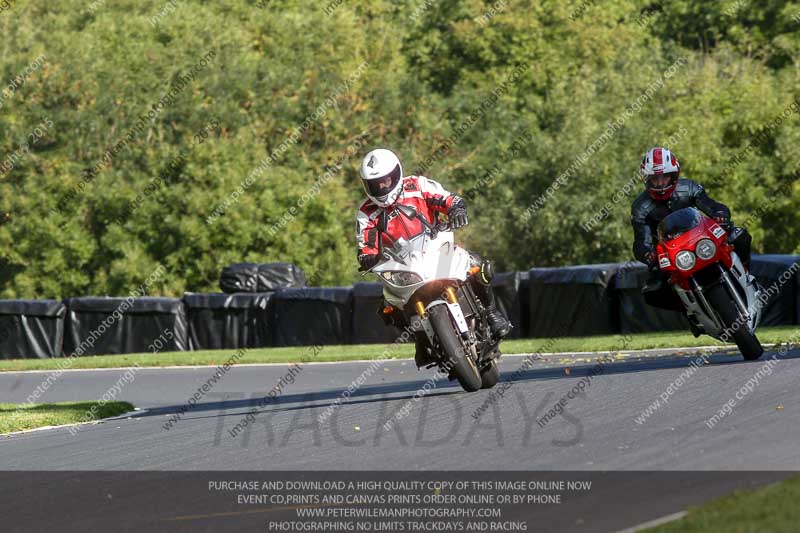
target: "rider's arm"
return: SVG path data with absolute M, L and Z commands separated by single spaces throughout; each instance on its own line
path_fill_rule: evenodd
M 696 207 L 709 216 L 721 223 L 730 223 L 731 215 L 729 208 L 723 204 L 710 198 L 701 185 L 693 181 L 687 180 L 689 182 L 690 192 Z
M 649 267 L 653 267 L 656 263 L 656 256 L 655 249 L 653 245 L 653 237 L 651 228 L 646 219 L 646 212 L 640 207 L 639 202 L 635 202 L 632 207 L 631 212 L 631 223 L 633 227 L 634 234 L 633 253 L 636 259 L 647 265 Z
M 368 270 L 374 266 L 378 260 L 378 237 L 377 218 L 371 218 L 370 215 L 359 209 L 356 219 L 356 238 L 358 250 L 357 258 L 360 266 L 363 270 Z
M 466 202 L 459 196 L 446 190 L 437 182 L 424 177 L 419 177 L 418 180 L 422 195 L 431 210 L 447 214 L 452 228 L 454 229 L 465 226 L 468 222 Z
M 461 198 L 454 194 L 446 190 L 438 182 L 419 175 L 417 182 L 420 188 L 420 192 L 430 209 L 446 214 L 450 211 L 454 203 L 463 202 Z

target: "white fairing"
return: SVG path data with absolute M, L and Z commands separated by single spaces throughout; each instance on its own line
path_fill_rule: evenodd
M 384 296 L 389 303 L 397 307 L 403 307 L 409 300 L 415 291 L 424 284 L 436 280 L 453 279 L 466 280 L 470 264 L 470 258 L 468 252 L 454 243 L 453 232 L 443 231 L 438 233 L 435 239 L 424 233 L 409 240 L 399 239 L 391 249 L 386 250 L 393 258 L 381 264 L 372 270 L 384 285 Z M 407 272 L 418 275 L 421 279 L 416 283 L 400 287 L 384 277 L 384 273 L 396 273 Z
M 396 307 L 403 308 L 418 289 L 427 283 L 437 280 L 466 280 L 470 265 L 470 257 L 467 251 L 455 245 L 453 232 L 441 230 L 434 239 L 426 232 L 409 240 L 399 239 L 391 249 L 383 250 L 392 258 L 375 267 L 372 271 L 384 285 L 383 293 L 387 302 Z M 450 304 L 443 296 L 427 304 L 427 310 L 437 305 L 446 305 L 460 333 L 466 334 L 469 330 L 461 307 L 457 304 Z M 436 335 L 429 318 L 431 314 L 427 314 L 414 324 L 414 330 L 423 329 L 432 344 Z M 407 285 L 400 286 L 392 281 L 391 274 L 410 273 L 420 277 L 417 281 Z
M 747 315 L 746 327 L 753 333 L 761 321 L 762 303 L 759 298 L 760 294 L 755 284 L 755 278 L 746 272 L 739 257 L 734 252 L 732 256 L 733 264 L 729 272 L 731 283 L 736 284 L 743 288 L 746 297 L 743 302 Z M 704 306 L 698 299 L 703 298 L 702 294 L 697 295 L 693 292 L 684 290 L 675 284 L 674 288 L 687 310 L 687 314 L 695 317 L 705 333 L 719 340 L 725 330 L 715 313 L 710 315 L 705 311 Z

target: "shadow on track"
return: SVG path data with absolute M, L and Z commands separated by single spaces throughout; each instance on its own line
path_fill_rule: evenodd
M 429 380 L 395 383 L 391 384 L 362 386 L 350 395 L 349 400 L 341 402 L 341 406 L 382 401 L 405 400 L 411 399 Z M 334 389 L 326 391 L 284 394 L 268 401 L 257 413 L 263 413 L 269 411 L 289 411 L 298 409 L 327 407 L 335 404 L 336 400 L 341 397 L 345 389 L 339 390 Z M 247 408 L 256 406 L 267 396 L 255 396 L 251 398 L 236 399 L 202 403 L 197 404 L 188 410 L 187 414 L 205 411 L 215 411 Z M 132 417 L 141 417 L 167 415 L 179 412 L 187 404 L 181 404 L 148 409 L 148 411 Z M 451 394 L 457 394 L 461 389 L 456 382 L 441 382 L 437 383 L 437 391 L 428 393 L 427 396 Z M 223 416 L 233 415 L 240 417 L 242 413 L 230 413 Z M 398 396 L 385 397 L 389 394 L 402 394 Z M 310 405 L 311 402 L 326 402 Z M 287 407 L 297 403 L 302 405 Z M 183 418 L 200 418 L 195 416 Z
M 430 379 L 407 382 L 363 386 L 353 392 L 347 401 L 342 401 L 338 407 L 371 403 L 413 399 L 415 395 Z M 325 391 L 284 394 L 270 400 L 257 410 L 255 414 L 327 407 L 335 404 L 346 389 L 333 389 Z M 631 361 L 616 361 L 602 364 L 602 375 L 622 374 L 683 368 L 699 357 L 699 353 L 645 358 Z M 563 365 L 543 368 L 532 368 L 519 373 L 514 380 L 509 379 L 517 369 L 513 367 L 502 372 L 500 382 L 523 382 L 580 378 L 592 374 L 600 363 L 592 362 L 569 365 L 571 375 L 566 375 Z M 225 400 L 196 404 L 185 412 L 183 420 L 225 416 L 242 416 L 243 412 L 237 412 L 204 416 L 191 416 L 210 411 L 226 411 L 256 407 L 267 396 L 254 396 L 250 398 Z M 710 365 L 762 364 L 776 352 L 766 352 L 758 361 L 746 361 L 719 353 L 709 354 Z M 424 396 L 435 397 L 462 393 L 456 381 L 446 382 L 439 380 L 435 389 Z M 180 412 L 187 404 L 181 404 L 154 408 L 133 417 L 163 416 Z M 783 360 L 800 358 L 800 350 L 794 350 L 776 359 Z M 485 391 L 473 394 L 480 395 L 489 393 Z M 397 396 L 387 396 L 391 394 L 400 394 Z

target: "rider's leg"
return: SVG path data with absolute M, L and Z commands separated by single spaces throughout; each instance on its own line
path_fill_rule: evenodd
M 415 347 L 415 361 L 418 368 L 425 366 L 435 361 L 435 359 L 424 331 L 418 331 L 414 333 Z M 385 306 L 381 306 L 377 311 L 387 326 L 394 326 L 402 330 L 404 330 L 410 326 L 402 310 L 394 307 L 390 313 L 384 313 Z
M 693 320 L 689 317 L 683 304 L 668 282 L 669 275 L 657 269 L 650 271 L 650 274 L 642 290 L 642 294 L 646 303 L 651 306 L 668 310 L 680 312 L 686 317 L 691 330 L 695 337 L 699 337 L 700 332 Z
M 437 361 L 434 356 L 428 340 L 424 331 L 415 332 L 415 362 L 417 367 L 421 368 Z
M 650 274 L 642 290 L 642 294 L 646 303 L 651 306 L 669 310 L 685 312 L 685 308 L 680 299 L 671 287 L 668 282 L 669 275 L 657 269 L 650 271 Z
M 493 334 L 498 339 L 505 337 L 513 327 L 506 318 L 496 307 L 496 303 L 491 284 L 491 280 L 494 274 L 493 267 L 491 262 L 482 260 L 477 254 L 470 252 L 472 266 L 478 266 L 480 270 L 468 278 L 471 286 L 476 295 L 482 302 L 486 310 L 486 317 Z

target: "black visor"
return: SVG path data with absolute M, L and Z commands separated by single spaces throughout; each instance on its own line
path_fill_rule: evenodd
M 377 177 L 364 180 L 364 185 L 369 195 L 382 200 L 394 189 L 401 179 L 401 170 L 400 165 L 396 165 L 392 171 L 381 177 Z

